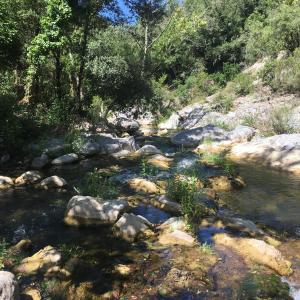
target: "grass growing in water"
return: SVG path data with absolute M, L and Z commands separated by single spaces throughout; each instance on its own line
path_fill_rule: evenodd
M 95 169 L 95 170 L 86 174 L 81 185 L 79 187 L 75 188 L 76 190 L 79 194 L 88 196 L 99 197 L 104 199 L 113 198 L 117 196 L 119 191 L 115 184 L 106 177 L 105 177 L 101 174 Z
M 213 165 L 222 168 L 224 172 L 227 176 L 236 176 L 237 174 L 237 170 L 235 166 L 229 161 L 226 159 L 225 155 L 227 155 L 223 152 L 224 153 L 216 153 L 206 152 L 200 157 L 200 161 L 205 164 L 209 165 Z
M 195 198 L 195 194 L 199 189 L 198 182 L 198 178 L 194 176 L 187 176 L 176 174 L 168 181 L 168 195 L 172 200 L 176 201 L 181 204 L 183 213 L 187 218 L 189 223 L 197 222 L 204 215 L 204 211 L 202 207 L 196 202 Z

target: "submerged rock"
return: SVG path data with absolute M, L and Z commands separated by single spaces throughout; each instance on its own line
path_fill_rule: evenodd
M 42 173 L 41 173 L 37 171 L 28 171 L 24 173 L 15 180 L 15 183 L 18 184 L 22 185 L 23 184 L 33 184 L 41 180 L 43 176 Z
M 177 229 L 171 232 L 163 232 L 159 237 L 159 243 L 161 243 L 163 245 L 177 245 L 192 246 L 195 244 L 195 240 L 192 236 L 187 233 L 183 231 Z
M 50 268 L 59 264 L 61 260 L 61 253 L 51 246 L 47 246 L 32 256 L 24 259 L 21 262 L 15 269 L 16 273 L 21 273 L 25 275 L 33 275 L 41 272 L 45 272 Z
M 128 209 L 129 205 L 128 205 L 127 201 L 116 199 L 118 200 L 114 200 L 104 201 L 101 199 L 88 196 L 75 196 L 68 202 L 65 218 L 64 220 L 66 224 L 78 226 L 83 225 L 92 225 L 111 224 L 115 223 L 121 214 Z
M 172 136 L 171 139 L 172 143 L 176 145 L 179 145 L 190 148 L 194 148 L 198 146 L 199 144 L 205 142 L 203 141 L 208 140 L 212 142 L 229 140 L 228 139 L 228 134 L 225 130 L 220 128 L 213 125 L 208 125 L 204 127 L 199 127 L 194 129 L 186 130 L 180 132 Z
M 131 214 L 125 213 L 118 221 L 114 226 L 114 231 L 117 236 L 122 238 L 128 241 L 133 241 L 141 235 L 146 234 L 147 230 L 151 235 L 151 229 L 153 226 L 148 220 L 141 216 L 137 216 L 133 214 Z
M 78 161 L 79 159 L 78 155 L 74 153 L 69 153 L 71 154 L 66 154 L 57 158 L 51 161 L 52 165 L 59 165 L 70 164 Z
M 32 162 L 31 167 L 35 169 L 41 169 L 46 166 L 50 162 L 49 158 L 46 154 L 42 154 L 41 156 L 34 158 Z
M 10 272 L 4 271 L 0 271 L 0 299 L 3 300 L 18 300 L 19 298 L 19 289 L 17 281 L 15 277 L 15 275 Z
M 245 186 L 245 182 L 243 180 L 240 176 L 235 177 L 221 176 L 212 176 L 207 179 L 208 186 L 216 192 L 223 192 L 230 191 L 234 189 L 237 189 L 241 188 Z
M 39 186 L 46 189 L 51 188 L 59 188 L 63 187 L 67 185 L 67 183 L 63 178 L 56 176 L 51 176 L 46 178 L 40 182 Z
M 284 276 L 292 274 L 291 263 L 283 258 L 279 250 L 272 246 L 261 240 L 250 238 L 237 238 L 229 236 L 228 234 L 222 233 L 214 236 L 214 242 L 217 244 L 229 247 L 238 252 L 242 256 L 246 259 L 248 259 L 253 262 L 264 265 L 274 270 L 279 274 Z

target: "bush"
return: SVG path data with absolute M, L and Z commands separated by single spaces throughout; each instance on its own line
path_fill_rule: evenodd
M 65 137 L 64 138 L 66 143 L 71 145 L 71 149 L 69 150 L 76 152 L 74 153 L 78 153 L 82 148 L 85 142 L 83 137 L 80 131 L 75 129 L 66 133 Z
M 195 195 L 198 190 L 199 192 L 198 179 L 196 176 L 188 176 L 176 174 L 168 181 L 168 195 L 172 200 L 176 201 L 181 204 L 183 213 L 188 219 L 189 223 L 197 222 L 205 213 L 204 208 L 196 202 Z
M 291 114 L 291 110 L 289 107 L 283 106 L 284 107 L 279 107 L 272 110 L 270 114 L 270 121 L 271 129 L 274 134 L 280 134 L 293 133 L 293 128 L 289 123 L 290 118 Z
M 82 195 L 95 197 L 99 197 L 103 199 L 107 199 L 116 197 L 118 194 L 118 189 L 112 181 L 110 181 L 108 177 L 105 177 L 101 174 L 95 169 L 95 170 L 86 174 L 82 182 L 79 187 L 75 188 L 77 192 Z
M 240 73 L 240 74 L 236 76 L 233 82 L 234 84 L 234 91 L 236 94 L 237 95 L 244 96 L 250 94 L 253 90 L 253 77 L 248 74 Z
M 220 92 L 214 101 L 215 105 L 215 110 L 223 113 L 227 113 L 232 109 L 235 98 L 235 95 L 231 94 L 227 94 L 224 90 L 223 92 Z

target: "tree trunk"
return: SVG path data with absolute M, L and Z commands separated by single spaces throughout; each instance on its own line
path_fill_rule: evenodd
M 141 76 L 144 77 L 145 73 L 147 57 L 148 53 L 149 37 L 149 28 L 147 23 L 145 26 L 144 47 L 143 56 L 142 65 Z
M 61 78 L 62 70 L 61 59 L 61 55 L 60 50 L 57 50 L 57 51 L 54 56 L 55 58 L 55 68 L 56 74 L 55 78 L 56 82 L 56 95 L 58 100 L 61 101 L 62 99 L 62 93 Z

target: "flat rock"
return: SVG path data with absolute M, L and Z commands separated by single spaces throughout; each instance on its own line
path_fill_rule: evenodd
M 65 223 L 69 225 L 79 226 L 82 225 L 94 225 L 111 224 L 115 223 L 122 213 L 129 208 L 127 201 L 118 199 L 116 200 L 104 201 L 101 199 L 88 196 L 75 196 L 68 202 L 65 218 Z
M 61 260 L 61 253 L 51 246 L 47 246 L 36 253 L 32 256 L 24 259 L 21 262 L 15 269 L 16 273 L 21 273 L 25 275 L 33 275 L 41 272 L 45 272 L 51 267 L 58 265 Z
M 162 196 L 158 197 L 157 201 L 159 205 L 159 208 L 168 212 L 175 214 L 181 214 L 182 210 L 182 208 L 180 204 L 176 202 L 172 201 L 169 200 L 166 195 L 160 195 Z
M 79 153 L 85 156 L 91 156 L 99 153 L 100 151 L 100 147 L 98 143 L 90 141 L 84 143 L 81 148 L 80 147 Z
M 220 128 L 213 125 L 208 125 L 204 127 L 199 127 L 194 129 L 190 129 L 182 131 L 176 134 L 171 137 L 171 142 L 176 145 L 179 145 L 190 148 L 194 148 L 205 141 L 206 140 L 212 141 L 212 142 L 228 140 L 228 132 Z
M 234 177 L 230 177 L 222 175 L 220 176 L 212 176 L 207 179 L 208 186 L 216 192 L 223 192 L 230 191 L 232 190 L 241 188 L 245 186 L 245 182 L 243 180 L 240 176 Z
M 43 176 L 42 173 L 41 173 L 37 171 L 27 171 L 17 178 L 15 181 L 16 184 L 32 184 L 36 183 L 41 180 Z
M 151 194 L 156 194 L 160 192 L 160 191 L 157 185 L 154 183 L 148 180 L 141 178 L 135 178 L 128 181 L 128 184 L 131 189 L 138 193 Z
M 217 245 L 221 245 L 226 246 L 236 251 L 243 257 L 255 263 L 261 264 L 266 266 L 276 271 L 279 275 L 286 276 L 290 275 L 292 273 L 291 264 L 289 261 L 285 260 L 279 250 L 277 250 L 274 246 L 270 245 L 265 242 L 261 240 L 250 238 L 238 238 L 229 236 L 228 234 L 222 233 L 214 236 L 214 241 Z
M 114 226 L 114 231 L 117 236 L 122 238 L 128 241 L 133 241 L 148 231 L 152 232 L 150 231 L 153 226 L 148 220 L 141 216 L 139 216 L 132 214 L 125 213 L 118 221 Z
M 39 186 L 43 188 L 61 188 L 67 185 L 67 183 L 63 178 L 56 176 L 51 176 L 46 178 L 40 182 Z
M 172 232 L 163 232 L 159 237 L 159 243 L 161 243 L 163 245 L 176 245 L 193 246 L 195 243 L 195 239 L 189 234 L 183 231 L 177 229 Z
M 183 217 L 172 217 L 159 226 L 160 229 L 165 230 L 172 231 L 177 230 L 184 231 L 188 228 L 188 224 L 187 223 L 184 219 Z
M 17 281 L 15 277 L 15 275 L 10 272 L 4 271 L 0 271 L 0 299 L 3 300 L 18 300 L 19 298 L 19 289 Z
M 69 153 L 71 154 L 66 154 L 57 158 L 51 161 L 52 165 L 59 165 L 70 164 L 78 161 L 79 159 L 78 155 L 74 153 Z
M 258 139 L 253 141 L 236 145 L 231 149 L 230 158 L 234 160 L 241 161 L 252 161 L 259 162 L 265 165 L 278 169 L 287 171 L 298 174 L 300 173 L 300 134 L 283 134 L 265 138 Z

